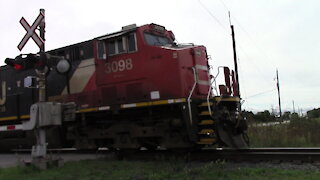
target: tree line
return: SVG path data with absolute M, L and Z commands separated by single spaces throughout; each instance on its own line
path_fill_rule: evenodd
M 287 111 L 283 113 L 281 118 L 281 120 L 279 116 L 273 113 L 271 113 L 267 110 L 255 113 L 254 113 L 251 111 L 244 111 L 246 110 L 242 111 L 242 116 L 248 120 L 250 122 L 258 121 L 259 122 L 269 122 L 283 120 L 289 120 L 301 118 L 298 113 Z M 307 111 L 306 116 L 305 114 L 304 118 L 320 118 L 320 108 L 315 109 Z

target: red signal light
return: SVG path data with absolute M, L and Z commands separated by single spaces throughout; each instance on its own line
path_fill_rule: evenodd
M 19 64 L 15 64 L 13 65 L 15 70 L 22 70 L 23 68 L 23 66 Z
M 23 70 L 25 67 L 25 65 L 20 57 L 16 57 L 15 59 L 7 58 L 6 57 L 5 63 L 10 66 L 14 68 L 16 70 Z

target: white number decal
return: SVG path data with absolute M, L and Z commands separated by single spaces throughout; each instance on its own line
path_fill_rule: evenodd
M 119 71 L 124 71 L 126 68 L 125 61 L 123 60 L 119 60 L 118 64 L 119 66 Z
M 117 61 L 113 61 L 111 67 L 112 72 L 117 72 L 118 70 L 118 62 Z
M 105 65 L 106 69 L 105 72 L 107 73 L 111 73 L 112 71 L 111 70 L 110 63 L 106 63 Z
M 126 59 L 125 63 L 126 61 L 126 69 L 129 70 L 133 69 L 132 59 Z
M 107 62 L 105 65 L 105 72 L 108 73 L 121 72 L 126 70 L 130 70 L 133 69 L 132 59 L 128 58 L 130 59 L 122 60 L 116 60 L 111 62 Z

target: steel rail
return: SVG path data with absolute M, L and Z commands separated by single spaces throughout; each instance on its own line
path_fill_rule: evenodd
M 215 161 L 219 160 L 224 161 L 243 161 L 258 162 L 262 161 L 283 162 L 320 162 L 320 148 L 251 148 L 249 149 L 208 149 L 196 151 L 184 151 L 180 150 L 162 151 L 127 151 L 119 152 L 118 155 L 123 158 L 129 160 L 144 160 L 167 159 L 180 159 L 188 161 L 198 161 L 202 162 L 209 161 Z
M 256 148 L 238 149 L 222 148 L 212 149 L 190 150 L 152 150 L 154 151 L 146 150 L 120 150 L 112 151 L 105 148 L 101 148 L 97 150 L 77 150 L 73 148 L 69 149 L 49 149 L 48 152 L 52 154 L 56 153 L 65 154 L 71 154 L 86 153 L 90 154 L 111 155 L 118 159 L 133 160 L 143 160 L 147 161 L 173 159 L 188 161 L 200 161 L 198 162 L 215 161 L 219 160 L 222 161 L 232 161 L 259 162 L 263 161 L 280 162 L 302 162 L 300 163 L 309 162 L 320 162 L 320 148 Z M 31 151 L 27 149 L 14 150 L 13 152 L 18 153 L 27 153 Z

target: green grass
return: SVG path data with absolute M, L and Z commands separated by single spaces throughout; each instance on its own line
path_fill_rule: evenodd
M 291 124 L 284 124 L 272 126 L 260 127 L 251 126 L 248 131 L 248 134 L 250 139 L 251 147 L 320 147 L 320 118 L 312 119 L 298 118 L 291 120 Z
M 160 179 L 167 180 L 175 179 L 180 180 L 199 180 L 222 179 L 235 179 L 239 180 L 258 179 L 264 180 L 265 179 L 320 179 L 320 172 L 314 171 L 286 170 L 262 168 L 227 168 L 224 163 L 193 163 L 189 164 L 184 162 L 177 162 L 173 161 L 167 162 L 162 161 L 152 162 L 141 162 L 117 161 L 95 160 L 88 160 L 84 161 L 66 163 L 62 168 L 54 168 L 42 171 L 36 169 L 32 167 L 0 169 L 0 179 L 3 180 L 52 180 L 103 180 L 107 179 L 114 180 L 156 180 Z

